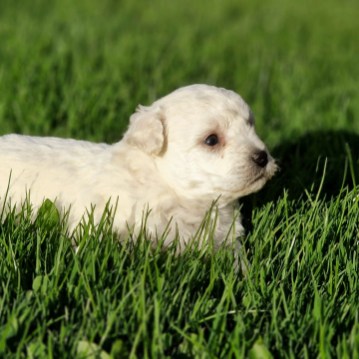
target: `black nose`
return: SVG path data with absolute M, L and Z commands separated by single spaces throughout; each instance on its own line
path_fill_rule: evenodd
M 266 151 L 258 151 L 252 156 L 252 160 L 259 166 L 261 167 L 265 167 L 267 165 L 268 161 L 268 156 Z

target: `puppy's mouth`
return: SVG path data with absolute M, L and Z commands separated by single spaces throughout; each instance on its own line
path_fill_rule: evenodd
M 262 179 L 268 180 L 272 178 L 278 170 L 278 168 L 277 164 L 273 161 L 270 161 L 265 168 L 261 169 L 260 170 L 258 174 L 254 177 L 253 182 Z
M 265 173 L 261 173 L 257 175 L 250 181 L 249 181 L 248 185 L 250 186 L 258 182 L 259 181 L 264 181 L 262 180 L 266 181 L 267 179 L 267 175 L 266 177 Z
M 256 167 L 252 169 L 252 173 L 251 174 L 246 182 L 245 188 L 242 188 L 239 192 L 238 190 L 239 197 L 245 196 L 258 191 L 263 188 L 267 181 L 272 178 L 277 171 L 278 171 L 278 167 L 272 159 L 264 168 Z
M 268 180 L 274 176 L 278 169 L 278 167 L 272 158 L 265 167 L 254 166 L 252 165 L 251 167 L 247 166 L 244 172 L 242 167 L 237 173 L 238 180 L 230 190 L 228 187 L 224 190 L 219 188 L 218 192 L 221 193 L 221 202 L 223 201 L 224 205 L 225 205 L 234 200 L 238 199 L 256 192 L 262 189 Z

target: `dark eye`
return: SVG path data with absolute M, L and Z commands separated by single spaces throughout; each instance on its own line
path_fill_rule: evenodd
M 205 144 L 209 146 L 214 146 L 218 144 L 219 140 L 217 135 L 213 134 L 209 135 L 205 140 Z

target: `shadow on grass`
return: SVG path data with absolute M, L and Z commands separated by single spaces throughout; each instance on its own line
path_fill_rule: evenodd
M 343 187 L 353 188 L 355 184 L 359 184 L 359 135 L 344 131 L 319 131 L 306 134 L 293 141 L 285 142 L 271 150 L 272 154 L 277 160 L 281 170 L 259 193 L 249 196 L 241 200 L 243 207 L 242 211 L 246 228 L 251 228 L 250 218 L 252 210 L 270 201 L 276 201 L 286 189 L 289 200 L 298 200 L 305 196 L 305 190 L 315 195 L 319 192 L 319 198 L 329 198 L 338 194 Z

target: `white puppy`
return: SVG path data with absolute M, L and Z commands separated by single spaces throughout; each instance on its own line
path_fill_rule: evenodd
M 12 205 L 22 203 L 30 192 L 30 199 L 36 212 L 46 198 L 52 199 L 61 211 L 70 208 L 69 219 L 70 228 L 75 228 L 87 211 L 94 207 L 95 222 L 99 222 L 108 201 L 118 202 L 114 220 L 114 228 L 120 235 L 128 232 L 128 228 L 139 228 L 146 208 L 150 210 L 147 219 L 147 229 L 153 240 L 166 229 L 170 220 L 168 243 L 178 234 L 183 245 L 193 237 L 210 207 L 215 202 L 216 216 L 215 244 L 221 244 L 231 232 L 235 237 L 242 234 L 243 229 L 239 221 L 233 229 L 235 213 L 238 209 L 237 199 L 260 189 L 277 169 L 263 142 L 255 134 L 253 116 L 250 109 L 240 96 L 231 91 L 206 85 L 192 85 L 178 90 L 146 107 L 140 106 L 130 119 L 130 125 L 122 140 L 112 145 L 92 143 L 68 139 L 34 137 L 15 135 L 0 136 L 0 206 L 9 201 Z

